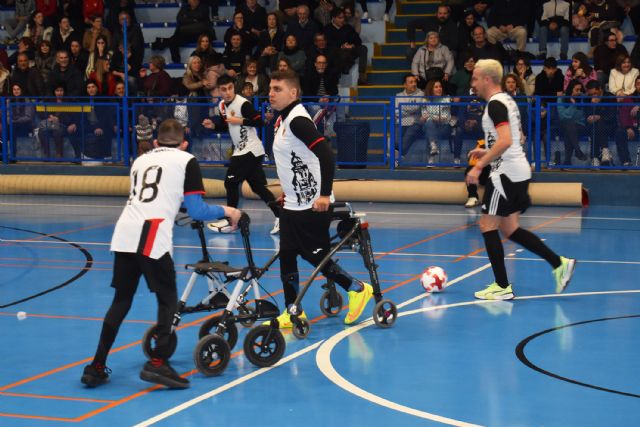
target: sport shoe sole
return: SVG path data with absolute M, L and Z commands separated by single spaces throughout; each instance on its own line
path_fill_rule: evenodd
M 515 298 L 515 294 L 513 293 L 507 293 L 505 294 L 495 294 L 483 295 L 477 296 L 479 295 L 474 294 L 475 299 L 488 300 L 511 300 Z
M 140 378 L 145 381 L 153 383 L 162 385 L 169 388 L 180 389 L 185 389 L 190 387 L 190 382 L 185 382 L 187 383 L 177 381 L 162 375 L 144 370 L 140 371 Z
M 561 293 L 568 287 L 570 280 L 571 280 L 574 273 L 576 264 L 578 262 L 574 259 L 570 259 L 569 257 L 568 261 L 567 272 L 563 277 L 561 280 L 561 284 L 559 289 L 556 289 L 556 293 L 560 294 Z
M 94 388 L 106 383 L 109 382 L 109 378 L 103 379 L 97 378 L 91 375 L 83 375 L 81 378 L 81 383 L 86 385 L 86 386 L 90 388 Z

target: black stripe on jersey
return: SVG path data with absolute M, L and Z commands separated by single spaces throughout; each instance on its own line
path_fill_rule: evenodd
M 191 159 L 187 164 L 185 172 L 184 189 L 184 194 L 191 193 L 199 193 L 204 194 L 204 187 L 202 177 L 201 170 L 198 163 L 195 157 Z
M 142 254 L 144 253 L 147 242 L 152 225 L 151 221 L 148 220 L 144 222 L 141 233 L 138 246 L 137 251 L 138 254 Z
M 491 100 L 487 106 L 488 110 L 488 114 L 490 118 L 493 122 L 495 128 L 502 124 L 509 123 L 509 118 L 507 106 L 502 102 L 498 100 Z

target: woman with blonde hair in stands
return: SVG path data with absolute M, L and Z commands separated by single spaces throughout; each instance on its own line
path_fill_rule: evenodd
M 609 92 L 618 96 L 627 96 L 633 94 L 635 91 L 635 84 L 636 78 L 640 75 L 640 71 L 632 65 L 631 57 L 628 55 L 620 55 L 616 58 L 615 68 L 611 70 L 609 78 Z
M 8 93 L 9 89 L 10 71 L 6 69 L 2 63 L 1 61 L 0 64 L 0 96 L 6 96 Z
M 199 36 L 197 41 L 195 50 L 191 54 L 191 56 L 197 56 L 203 61 L 209 56 L 216 53 L 213 48 L 211 44 L 211 40 L 209 34 L 204 33 Z
M 108 39 L 103 36 L 98 36 L 95 41 L 94 47 L 89 55 L 87 66 L 85 74 L 88 79 L 91 72 L 95 71 L 97 60 L 111 55 L 112 52 L 108 49 Z
M 117 80 L 115 76 L 111 73 L 110 66 L 111 58 L 107 56 L 103 58 L 99 58 L 96 62 L 96 68 L 88 77 L 89 80 L 95 80 L 98 88 L 98 96 L 115 96 L 115 91 Z

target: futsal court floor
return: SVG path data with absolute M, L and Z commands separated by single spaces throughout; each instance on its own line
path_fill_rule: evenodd
M 309 336 L 301 341 L 286 333 L 286 352 L 278 366 L 258 369 L 242 355 L 243 327 L 229 366 L 220 377 L 206 377 L 195 370 L 192 355 L 200 324 L 213 313 L 184 315 L 178 335 L 178 345 L 171 364 L 192 381 L 190 390 L 164 390 L 138 379 L 144 359 L 139 342 L 145 330 L 154 323 L 156 303 L 143 281 L 107 363 L 113 371 L 110 384 L 87 390 L 79 381 L 83 367 L 94 355 L 103 316 L 112 299 L 110 237 L 125 198 L 30 196 L 0 196 L 0 426 L 130 425 L 191 426 L 375 426 L 472 425 L 495 426 L 638 426 L 640 379 L 638 338 L 640 334 L 640 207 L 532 208 L 523 216 L 522 224 L 540 235 L 558 253 L 578 259 L 576 273 L 565 294 L 556 295 L 549 265 L 509 242 L 505 244 L 508 271 L 517 297 L 513 302 L 475 301 L 472 294 L 493 280 L 477 223 L 478 211 L 450 205 L 355 203 L 356 210 L 367 214 L 384 294 L 398 305 L 399 317 L 391 329 L 380 329 L 369 321 L 374 303 L 369 304 L 358 325 L 343 326 L 344 311 L 336 318 L 324 318 L 319 310 L 320 280 L 306 296 L 303 305 L 312 322 Z M 261 202 L 247 201 L 242 205 L 252 218 L 251 239 L 257 264 L 263 264 L 278 248 L 278 237 L 270 237 L 271 214 Z M 200 255 L 196 233 L 190 227 L 175 228 L 175 256 L 180 294 L 189 276 L 183 264 L 197 261 Z M 240 235 L 206 235 L 214 258 L 240 267 L 245 264 Z M 438 265 L 447 271 L 450 285 L 442 293 L 427 295 L 418 281 L 425 266 Z M 339 252 L 340 265 L 360 279 L 368 277 L 360 257 L 356 253 Z M 278 263 L 260 282 L 282 304 Z M 200 282 L 191 295 L 196 300 L 206 296 L 206 284 Z M 312 272 L 309 265 L 300 260 L 302 278 Z M 16 317 L 23 310 L 27 318 Z

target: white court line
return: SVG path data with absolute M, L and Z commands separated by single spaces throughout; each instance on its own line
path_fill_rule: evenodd
M 405 212 L 383 211 L 372 211 L 362 210 L 368 215 L 380 215 L 389 216 L 393 215 L 402 216 L 432 216 L 437 217 L 441 216 L 462 217 L 468 217 L 469 213 L 437 212 Z M 93 205 L 71 204 L 28 203 L 4 202 L 0 202 L 0 206 L 35 206 L 58 207 L 76 207 L 99 208 L 115 208 L 122 209 L 124 205 Z M 562 218 L 562 220 L 586 219 L 593 220 L 626 221 L 640 221 L 640 218 L 599 217 L 579 216 L 570 216 Z M 536 215 L 521 215 L 521 218 L 544 219 L 558 219 L 558 216 Z M 270 210 L 265 208 L 248 208 L 241 210 L 249 212 L 270 212 Z
M 321 340 L 290 355 L 282 359 L 273 366 L 266 368 L 261 368 L 256 370 L 249 374 L 245 375 L 197 397 L 174 407 L 160 414 L 135 425 L 135 427 L 144 427 L 149 426 L 170 417 L 195 405 L 203 401 L 240 385 L 252 379 L 268 372 L 274 368 L 278 367 L 317 348 L 324 340 Z
M 370 319 L 356 326 L 343 331 L 326 340 L 321 346 L 316 354 L 316 363 L 321 372 L 332 382 L 346 391 L 371 402 L 396 411 L 422 418 L 454 426 L 477 426 L 466 422 L 445 417 L 416 409 L 390 401 L 363 389 L 348 381 L 337 372 L 331 363 L 331 352 L 338 343 L 350 335 L 374 324 L 373 320 Z M 520 297 L 515 298 L 519 300 L 568 297 L 640 293 L 640 290 L 626 290 L 624 291 L 610 291 L 539 295 Z M 473 305 L 498 303 L 502 301 L 475 300 L 466 302 L 444 305 L 420 308 L 400 313 L 397 317 L 401 317 L 424 312 Z M 488 268 L 489 264 L 456 279 L 452 284 L 472 275 L 483 269 Z M 404 306 L 424 298 L 429 294 L 422 294 L 398 306 Z

